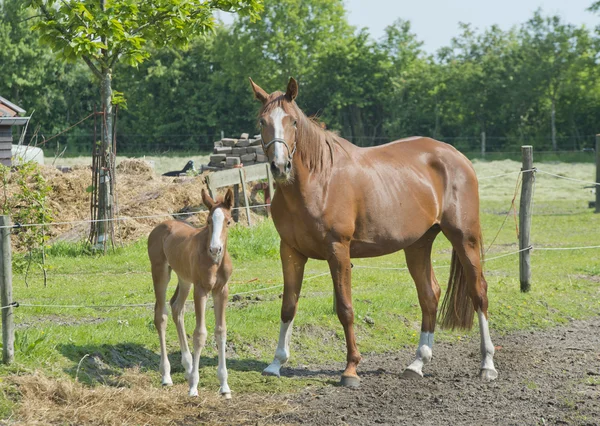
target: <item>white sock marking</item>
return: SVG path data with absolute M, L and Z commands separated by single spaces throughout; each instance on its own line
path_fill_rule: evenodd
M 280 333 L 279 337 L 278 344 L 273 362 L 264 370 L 264 373 L 279 376 L 281 367 L 289 358 L 289 347 L 291 336 L 292 330 L 293 320 L 285 323 L 281 320 L 280 327 Z
M 489 330 L 488 322 L 480 308 L 477 312 L 478 316 L 480 332 L 481 342 L 481 355 L 482 359 L 481 364 L 481 369 L 485 369 L 489 370 L 496 371 L 493 362 L 493 358 L 495 351 L 493 343 L 492 343 Z
M 430 362 L 432 358 L 432 349 L 434 337 L 434 332 L 421 332 L 417 351 L 415 360 L 407 367 L 407 370 L 413 371 L 422 376 L 422 368 L 425 364 Z

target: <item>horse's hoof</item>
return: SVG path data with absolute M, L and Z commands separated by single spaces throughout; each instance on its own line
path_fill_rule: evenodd
M 361 379 L 357 376 L 347 376 L 343 375 L 341 376 L 341 380 L 340 382 L 341 386 L 352 388 L 359 388 Z
M 481 369 L 480 372 L 480 379 L 483 381 L 487 382 L 495 380 L 498 376 L 497 370 L 493 369 Z
M 189 395 L 191 397 L 196 397 L 200 394 L 198 394 L 198 390 L 196 389 L 191 389 L 190 388 L 188 396 Z
M 402 377 L 406 379 L 419 380 L 423 378 L 423 374 L 418 372 L 407 368 L 407 369 L 404 370 L 402 374 Z
M 231 393 L 229 392 L 224 392 L 226 393 L 222 393 L 221 396 L 225 399 L 231 399 Z
M 165 387 L 172 386 L 173 384 L 172 380 L 170 379 L 163 379 L 161 383 L 161 385 Z
M 263 370 L 262 375 L 265 376 L 274 376 L 280 378 L 280 369 L 275 367 L 273 367 L 269 366 Z

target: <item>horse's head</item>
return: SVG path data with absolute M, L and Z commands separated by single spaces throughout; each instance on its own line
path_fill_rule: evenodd
M 269 95 L 250 79 L 251 84 L 256 98 L 263 103 L 259 115 L 259 123 L 264 150 L 269 162 L 271 170 L 275 179 L 283 183 L 289 181 L 293 174 L 292 165 L 292 160 L 296 150 L 296 126 L 298 118 L 297 109 L 293 103 L 298 93 L 298 85 L 295 79 L 290 78 L 286 92 L 275 92 Z
M 207 224 L 210 236 L 210 241 L 208 245 L 208 253 L 215 263 L 219 263 L 222 260 L 226 247 L 228 232 L 228 228 L 231 223 L 231 211 L 233 204 L 233 192 L 231 188 L 228 189 L 226 194 L 222 201 L 216 201 L 211 198 L 207 191 L 203 188 L 201 193 L 203 202 L 209 210 L 209 214 L 207 220 Z

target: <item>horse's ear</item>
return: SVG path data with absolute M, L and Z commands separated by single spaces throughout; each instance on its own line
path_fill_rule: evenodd
M 223 203 L 225 207 L 229 210 L 233 207 L 234 199 L 234 197 L 233 190 L 230 188 L 229 187 L 224 198 Z
M 286 97 L 291 101 L 292 101 L 297 97 L 298 93 L 298 84 L 296 80 L 292 77 L 290 77 L 286 91 Z
M 268 98 L 268 94 L 261 87 L 254 83 L 252 79 L 249 76 L 249 80 L 253 89 L 255 97 L 264 104 L 267 100 Z
M 211 210 L 215 203 L 215 202 L 210 196 L 208 192 L 205 188 L 202 188 L 201 194 L 203 203 L 209 210 Z

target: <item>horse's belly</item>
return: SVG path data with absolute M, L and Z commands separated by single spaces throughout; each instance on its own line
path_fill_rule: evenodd
M 382 256 L 396 252 L 410 245 L 410 242 L 403 242 L 395 240 L 380 242 L 376 242 L 353 240 L 350 246 L 350 254 L 351 258 L 361 258 Z

